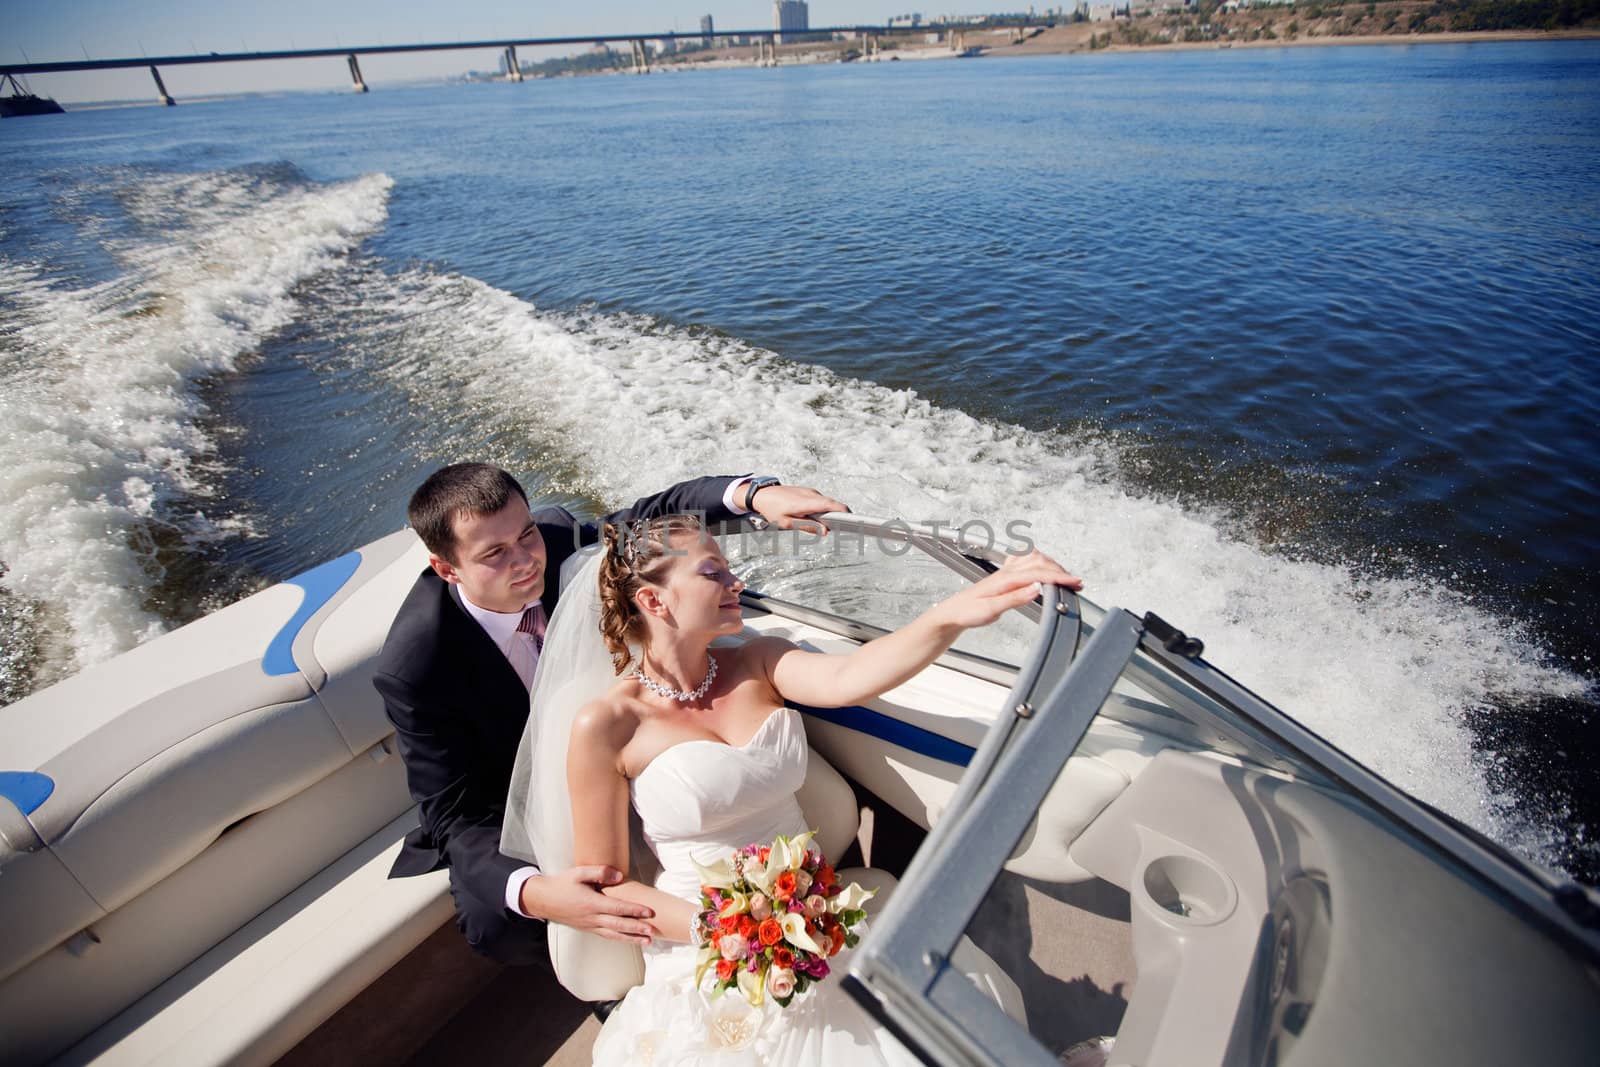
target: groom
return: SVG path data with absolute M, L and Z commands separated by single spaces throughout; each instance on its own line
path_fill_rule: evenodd
M 407 517 L 429 552 L 429 568 L 419 576 L 396 616 L 378 658 L 373 680 L 395 728 L 411 794 L 420 807 L 420 826 L 407 837 L 390 877 L 417 875 L 448 866 L 458 925 L 474 950 L 504 963 L 547 962 L 545 919 L 621 940 L 649 942 L 648 909 L 600 894 L 599 887 L 623 880 L 623 871 L 588 866 L 548 875 L 499 853 L 500 834 L 510 776 L 529 710 L 528 690 L 543 642 L 544 624 L 557 607 L 561 566 L 578 548 L 598 540 L 598 530 L 557 506 L 530 511 L 525 492 L 510 474 L 492 465 L 467 462 L 435 471 L 412 496 Z M 608 517 L 613 522 L 684 512 L 703 512 L 711 524 L 754 512 L 784 530 L 822 512 L 849 509 L 813 489 L 781 486 L 775 478 L 703 477 L 678 484 Z

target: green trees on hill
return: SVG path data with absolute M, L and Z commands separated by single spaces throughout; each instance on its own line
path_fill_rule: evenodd
M 1383 4 L 1374 0 L 1347 4 L 1325 0 L 1312 0 L 1292 6 L 1295 17 L 1314 23 L 1332 19 L 1341 23 L 1333 32 L 1392 33 L 1410 30 L 1423 32 L 1534 29 L 1556 30 L 1600 22 L 1600 0 L 1437 0 L 1427 5 Z
M 1558 29 L 1577 26 L 1600 19 L 1600 0 L 1437 0 L 1428 12 L 1430 19 L 1437 17 L 1444 21 L 1448 29 L 1458 31 L 1526 29 Z

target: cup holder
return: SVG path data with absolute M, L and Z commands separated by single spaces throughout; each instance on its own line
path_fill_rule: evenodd
M 1234 909 L 1237 897 L 1233 882 L 1209 862 L 1192 856 L 1173 854 L 1155 858 L 1145 866 L 1140 882 L 1146 895 L 1164 914 L 1161 918 L 1196 925 L 1214 924 L 1228 917 Z

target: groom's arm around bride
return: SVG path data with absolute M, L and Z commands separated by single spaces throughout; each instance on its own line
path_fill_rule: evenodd
M 648 939 L 648 909 L 602 896 L 595 887 L 620 880 L 621 872 L 585 867 L 546 877 L 499 852 L 507 784 L 528 713 L 528 687 L 542 647 L 543 625 L 559 601 L 560 566 L 580 547 L 595 542 L 598 532 L 559 507 L 530 510 L 524 491 L 507 472 L 486 464 L 457 464 L 434 472 L 412 496 L 407 517 L 429 551 L 429 568 L 420 575 L 396 616 L 378 659 L 373 679 L 396 731 L 412 797 L 419 803 L 420 826 L 408 836 L 390 876 L 407 876 L 448 867 L 459 927 L 475 950 L 507 963 L 545 962 L 544 918 L 620 939 Z M 680 483 L 609 517 L 618 522 L 684 511 L 702 512 L 713 523 L 753 510 L 782 528 L 804 521 L 802 516 L 847 508 L 815 491 L 747 477 L 708 477 Z

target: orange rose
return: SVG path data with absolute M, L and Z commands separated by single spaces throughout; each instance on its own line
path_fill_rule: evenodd
M 773 949 L 772 961 L 774 965 L 780 967 L 787 969 L 793 969 L 793 954 L 791 950 L 784 946 L 780 945 Z
M 761 847 L 759 851 L 759 860 L 764 865 L 769 861 L 770 853 L 770 847 Z
M 738 962 L 733 960 L 723 959 L 719 959 L 716 964 L 716 972 L 720 981 L 728 981 L 732 979 L 738 966 Z
M 759 924 L 758 931 L 759 940 L 763 946 L 769 946 L 779 943 L 783 937 L 783 928 L 776 919 L 770 918 Z
M 781 899 L 786 901 L 792 898 L 795 892 L 797 883 L 795 873 L 791 870 L 787 870 L 780 873 L 774 883 L 776 895 Z
M 718 926 L 721 931 L 730 933 L 738 931 L 739 923 L 739 916 L 733 915 L 729 915 L 718 919 Z
M 739 916 L 738 932 L 748 940 L 753 940 L 756 936 L 758 928 L 757 921 L 747 914 Z
M 845 944 L 846 932 L 841 923 L 833 915 L 827 915 L 821 919 L 820 924 L 824 932 L 832 940 L 828 956 L 836 955 Z
M 820 866 L 813 880 L 813 885 L 824 889 L 831 888 L 836 882 L 836 871 L 824 861 Z

